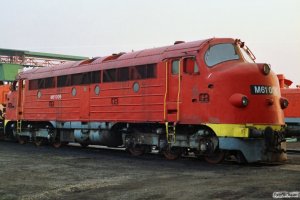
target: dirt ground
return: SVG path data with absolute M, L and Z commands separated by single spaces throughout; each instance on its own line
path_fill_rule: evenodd
M 36 147 L 32 144 L 20 145 L 16 143 L 0 141 L 0 199 L 22 199 L 26 200 L 69 199 L 113 199 L 117 200 L 124 199 L 180 199 L 184 200 L 201 199 L 271 199 L 274 191 L 300 191 L 300 155 L 291 155 L 288 162 L 283 165 L 264 165 L 260 164 L 248 165 L 239 165 L 228 161 L 218 165 L 208 164 L 204 161 L 191 158 L 184 158 L 174 161 L 167 161 L 159 155 L 150 154 L 139 157 L 132 157 L 124 151 L 95 148 L 83 148 L 75 146 L 67 146 L 60 149 L 55 149 L 49 146 Z

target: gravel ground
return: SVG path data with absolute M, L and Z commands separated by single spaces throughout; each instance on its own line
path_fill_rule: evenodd
M 185 200 L 200 199 L 271 199 L 274 191 L 300 191 L 300 155 L 291 155 L 287 163 L 282 165 L 265 165 L 261 164 L 247 165 L 240 165 L 228 161 L 218 165 L 212 165 L 200 160 L 192 158 L 184 158 L 174 161 L 169 161 L 156 154 L 149 154 L 139 157 L 132 157 L 124 151 L 101 148 L 83 148 L 76 146 L 68 146 L 57 149 L 47 146 L 36 147 L 32 144 L 20 145 L 16 143 L 0 141 L 0 199 L 46 200 L 51 199 L 122 199 L 180 199 Z

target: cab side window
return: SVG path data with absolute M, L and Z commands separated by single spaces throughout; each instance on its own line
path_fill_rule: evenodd
M 188 58 L 184 58 L 183 63 L 183 69 L 184 73 L 191 74 L 198 74 L 199 72 L 199 68 L 197 64 L 196 59 L 194 57 L 190 57 Z
M 179 72 L 179 64 L 180 60 L 173 60 L 172 63 L 172 73 L 173 75 L 177 75 Z

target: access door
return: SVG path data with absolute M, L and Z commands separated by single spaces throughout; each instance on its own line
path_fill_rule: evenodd
M 84 85 L 79 89 L 81 90 L 79 95 L 80 99 L 80 119 L 84 121 L 88 121 L 90 118 L 90 85 Z
M 179 120 L 180 115 L 181 87 L 181 62 L 182 62 L 180 58 L 173 58 L 166 61 L 166 85 L 165 106 L 165 121 L 174 122 L 178 122 Z

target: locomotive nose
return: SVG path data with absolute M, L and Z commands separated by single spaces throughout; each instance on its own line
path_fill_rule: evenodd
M 226 67 L 217 69 L 214 72 L 214 76 L 211 80 L 215 83 L 215 87 L 211 89 L 211 99 L 215 98 L 217 99 L 226 98 L 227 104 L 219 108 L 225 112 L 215 114 L 231 123 L 238 123 L 242 122 L 253 123 L 268 123 L 283 124 L 283 114 L 282 110 L 288 106 L 288 100 L 281 98 L 279 85 L 277 77 L 271 70 L 269 65 L 265 64 L 247 63 L 230 63 Z M 234 113 L 230 116 L 222 114 L 223 113 Z

